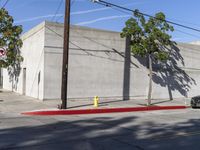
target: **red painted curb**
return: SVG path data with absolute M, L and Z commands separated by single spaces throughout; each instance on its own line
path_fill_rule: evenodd
M 27 115 L 39 115 L 43 116 L 48 115 L 76 115 L 89 114 L 106 113 L 113 113 L 126 112 L 143 111 L 163 110 L 181 109 L 185 109 L 189 107 L 186 106 L 151 106 L 147 107 L 139 107 L 121 108 L 113 108 L 95 109 L 91 109 L 73 110 L 54 110 L 40 111 L 24 112 L 20 114 Z

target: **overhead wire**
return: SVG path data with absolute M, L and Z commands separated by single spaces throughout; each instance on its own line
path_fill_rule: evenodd
M 6 0 L 6 1 L 2 7 L 0 8 L 6 8 L 4 7 L 8 4 L 9 0 Z
M 178 29 L 175 29 L 175 31 L 182 33 L 186 35 L 188 35 L 196 38 L 200 38 L 200 36 L 186 32 Z
M 60 2 L 53 17 L 52 17 L 51 21 L 53 21 L 57 15 L 62 5 L 63 1 L 64 0 L 60 0 Z
M 106 4 L 101 4 L 101 5 L 112 8 L 113 9 L 123 13 L 131 15 L 130 12 L 129 10 L 129 12 L 119 9 L 121 8 L 115 7 L 111 7 L 110 5 Z M 182 33 L 186 35 L 188 35 L 196 38 L 200 38 L 200 36 L 193 34 L 180 30 L 176 28 L 175 31 Z M 121 6 L 120 5 L 120 7 L 121 7 Z M 152 17 L 153 17 L 153 16 L 152 15 Z M 181 22 L 181 21 L 180 20 L 180 22 Z M 188 24 L 189 24 L 189 23 L 188 22 Z M 190 22 L 190 24 L 191 24 L 191 23 Z
M 173 18 L 168 18 L 166 19 L 170 20 L 181 23 L 190 25 L 194 26 L 198 28 L 200 27 L 200 24 L 193 23 L 183 20 L 181 20 Z
M 97 0 L 99 1 L 95 1 L 95 3 L 108 7 L 112 7 L 112 8 L 114 7 L 119 8 L 128 12 L 137 13 L 143 15 L 147 17 L 152 17 L 150 18 L 159 19 L 151 15 L 144 13 L 134 10 L 121 6 L 108 2 L 101 0 Z M 198 32 L 200 32 L 200 29 L 195 28 L 188 26 L 178 23 L 168 20 L 165 19 L 164 21 L 166 21 L 168 23 L 178 26 L 183 28 L 192 30 Z
M 63 17 L 65 16 L 63 15 L 64 16 L 60 16 L 56 19 L 56 23 L 57 22 Z M 71 3 L 71 7 L 75 4 L 76 0 L 73 0 Z
M 71 8 L 73 6 L 76 1 L 77 0 L 73 0 L 71 3 Z

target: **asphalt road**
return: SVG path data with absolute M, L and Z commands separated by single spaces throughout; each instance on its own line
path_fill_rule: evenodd
M 175 150 L 179 149 L 184 150 L 200 150 L 200 109 L 186 109 L 184 110 L 152 111 L 146 112 L 117 113 L 113 114 L 84 115 L 74 116 L 47 116 L 43 117 L 35 116 L 27 116 L 11 113 L 0 113 L 0 150 L 46 150 L 44 149 L 52 150 L 56 149 L 79 150 Z

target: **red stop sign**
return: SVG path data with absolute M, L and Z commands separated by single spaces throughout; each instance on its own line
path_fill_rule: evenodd
M 5 55 L 6 53 L 4 49 L 2 48 L 0 48 L 0 57 Z

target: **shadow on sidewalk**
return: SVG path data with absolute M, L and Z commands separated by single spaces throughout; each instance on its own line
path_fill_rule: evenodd
M 113 101 L 99 102 L 99 106 L 101 107 L 102 106 L 108 106 L 108 104 L 117 103 L 118 102 L 122 102 L 125 100 L 111 100 Z M 83 107 L 92 106 L 94 105 L 92 102 L 88 104 L 83 105 L 85 104 L 82 105 L 74 106 L 67 107 L 70 109 Z
M 153 105 L 160 104 L 168 102 L 171 102 L 173 100 L 163 100 L 165 101 L 155 102 L 151 104 Z

